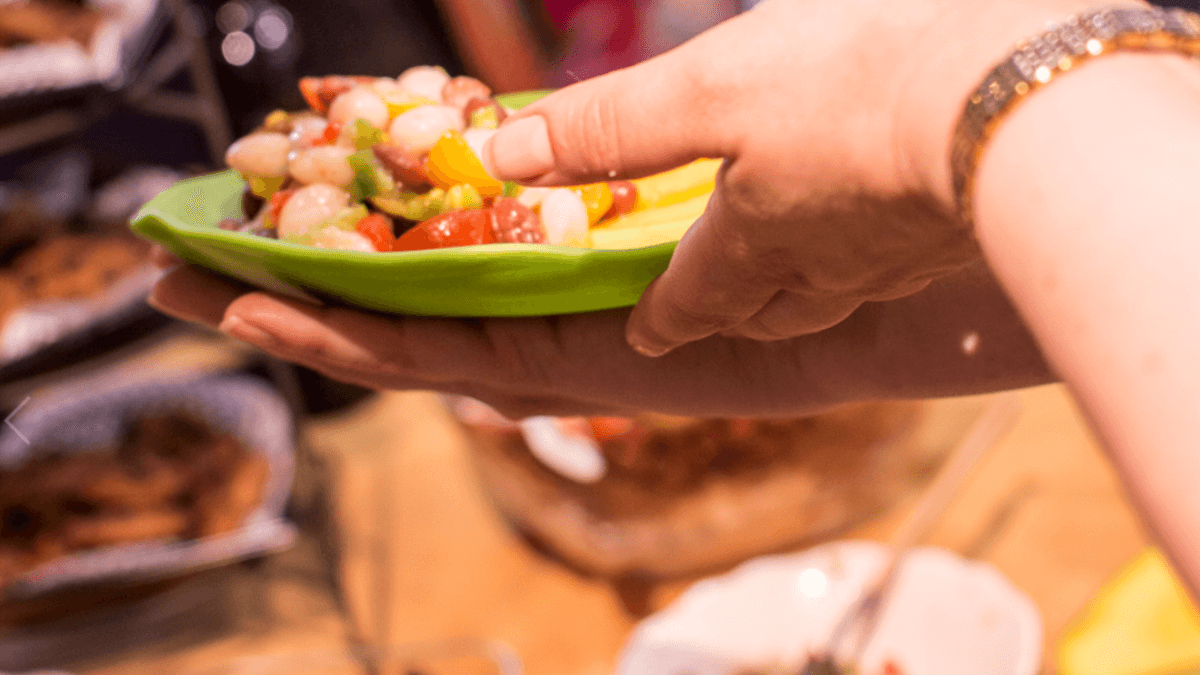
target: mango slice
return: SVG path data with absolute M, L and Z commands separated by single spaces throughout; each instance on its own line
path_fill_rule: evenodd
M 631 213 L 625 216 L 607 221 L 589 231 L 590 244 L 592 248 L 613 250 L 642 248 L 680 239 L 696 220 L 704 213 L 710 194 L 704 193 L 671 205 Z
M 1101 589 L 1060 644 L 1056 655 L 1058 675 L 1180 675 L 1200 673 L 1200 615 L 1164 557 L 1156 548 L 1146 550 Z
M 723 161 L 719 159 L 701 159 L 675 169 L 632 181 L 637 189 L 637 201 L 633 211 L 640 211 L 680 203 L 701 195 L 710 194 L 715 188 L 715 176 Z

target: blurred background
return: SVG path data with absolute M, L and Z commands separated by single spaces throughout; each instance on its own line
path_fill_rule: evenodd
M 838 538 L 887 539 L 989 397 L 862 405 L 800 420 L 694 420 L 653 416 L 551 421 L 549 441 L 475 402 L 420 393 L 375 393 L 336 382 L 153 312 L 143 300 L 158 273 L 147 261 L 148 246 L 128 234 L 127 220 L 144 202 L 175 181 L 221 168 L 225 148 L 275 109 L 305 107 L 295 82 L 303 75 L 350 74 L 394 77 L 413 65 L 431 64 L 480 78 L 498 93 L 567 85 L 659 54 L 755 4 L 750 0 L 345 0 L 341 2 L 253 0 L 0 0 L 0 418 L 0 671 L 95 673 L 427 673 L 432 675 L 609 673 L 639 621 L 667 604 L 692 583 L 766 553 L 796 551 Z M 1094 602 L 1115 592 L 1106 583 L 1150 543 L 1065 389 L 1053 386 L 1027 391 L 1018 427 L 991 455 L 930 537 L 932 543 L 996 567 L 1033 600 L 1043 622 L 1042 673 L 1149 673 L 1165 652 L 1178 663 L 1200 664 L 1200 621 L 1170 582 L 1158 590 L 1177 639 L 1168 646 L 1122 647 L 1148 656 L 1124 670 L 1065 667 L 1055 653 L 1096 622 Z M 602 476 L 582 479 L 561 461 L 572 438 L 584 438 L 602 458 Z

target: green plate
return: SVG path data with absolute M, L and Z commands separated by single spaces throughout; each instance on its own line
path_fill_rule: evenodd
M 406 252 L 368 253 L 315 248 L 216 228 L 223 218 L 242 218 L 240 203 L 245 183 L 236 172 L 228 171 L 178 182 L 148 202 L 134 217 L 131 228 L 141 236 L 164 245 L 182 259 L 275 292 L 312 301 L 351 305 L 386 313 L 444 316 L 533 316 L 583 312 L 634 305 L 647 285 L 666 268 L 675 246 L 673 242 L 635 250 L 597 250 L 548 245 L 500 244 Z M 540 91 L 498 96 L 503 105 L 516 109 L 549 93 Z

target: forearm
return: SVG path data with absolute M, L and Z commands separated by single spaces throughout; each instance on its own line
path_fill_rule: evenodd
M 1038 346 L 1004 292 L 986 266 L 981 263 L 936 281 L 920 293 L 890 302 L 868 303 L 846 321 L 812 339 L 820 341 L 826 349 L 813 351 L 813 358 L 835 371 L 828 376 L 841 379 L 848 398 L 924 398 L 974 394 L 1048 383 L 1057 379 L 1045 361 Z
M 992 140 L 978 172 L 976 226 L 988 258 L 1053 365 L 1071 386 L 1145 515 L 1194 587 L 1200 586 L 1200 458 L 1196 449 L 1200 430 L 1200 284 L 1200 214 L 1196 200 L 1200 166 L 1200 68 L 1175 55 L 1113 55 L 1082 67 L 1031 98 L 1009 117 Z

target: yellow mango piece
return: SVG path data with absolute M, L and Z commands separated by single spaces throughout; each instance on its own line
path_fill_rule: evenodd
M 721 159 L 701 159 L 675 169 L 632 181 L 637 189 L 637 201 L 633 211 L 638 211 L 680 203 L 702 194 L 711 193 L 715 188 L 715 176 L 722 163 Z
M 503 183 L 488 175 L 481 162 L 458 131 L 450 130 L 444 133 L 428 154 L 426 170 L 431 182 L 437 187 L 447 190 L 458 184 L 468 184 L 474 186 L 483 198 L 499 196 L 503 190 Z
M 587 210 L 589 226 L 595 226 L 613 205 L 613 197 L 607 183 L 594 183 L 570 188 L 579 195 Z
M 1085 609 L 1059 645 L 1056 655 L 1058 675 L 1174 675 L 1188 669 L 1200 670 L 1200 614 L 1163 556 L 1157 549 L 1151 548 L 1145 551 L 1102 588 Z
M 678 240 L 703 213 L 709 198 L 709 194 L 702 194 L 686 201 L 668 206 L 633 213 L 607 221 L 589 231 L 590 247 L 598 249 L 635 249 Z
M 399 90 L 390 90 L 380 95 L 387 108 L 390 117 L 395 117 L 414 108 L 425 105 L 437 105 L 434 101 Z

